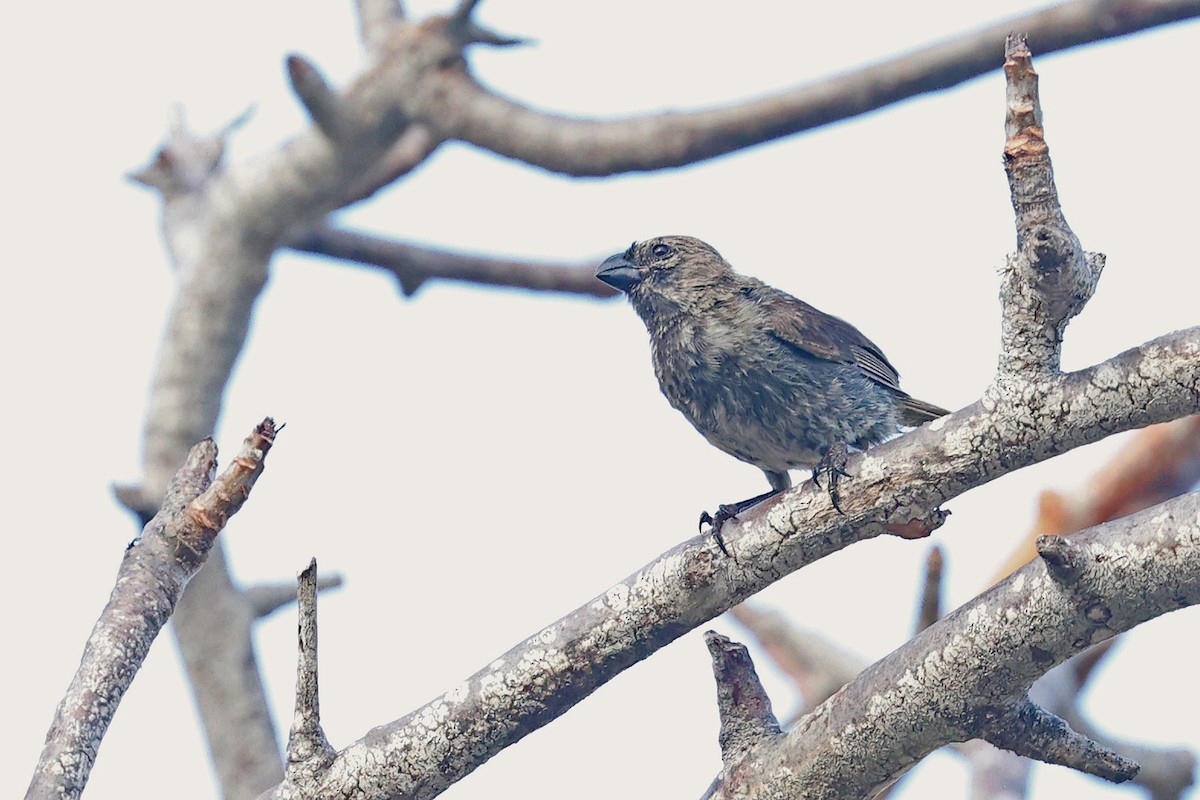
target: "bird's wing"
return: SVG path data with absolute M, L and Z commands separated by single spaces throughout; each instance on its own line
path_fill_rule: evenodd
M 898 373 L 878 347 L 853 326 L 841 319 L 825 313 L 790 295 L 763 284 L 750 288 L 749 295 L 761 306 L 770 333 L 781 341 L 810 355 L 832 361 L 856 364 L 870 379 L 891 390 L 900 392 Z

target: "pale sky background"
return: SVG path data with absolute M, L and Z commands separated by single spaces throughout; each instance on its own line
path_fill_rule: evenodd
M 265 414 L 288 423 L 248 504 L 223 533 L 237 578 L 248 584 L 288 580 L 313 557 L 348 583 L 320 600 L 322 708 L 328 738 L 338 748 L 421 705 L 694 532 L 698 511 L 765 490 L 762 474 L 709 447 L 657 392 L 642 325 L 625 304 L 433 283 L 406 300 L 386 274 L 282 252 L 226 398 L 218 440 L 226 460 Z M 0 301 L 7 452 L 2 479 L 9 567 L 0 595 L 8 620 L 0 797 L 24 792 L 49 722 L 135 528 L 108 487 L 138 479 L 140 430 L 157 342 L 174 287 L 158 233 L 158 198 L 122 179 L 155 152 L 172 104 L 182 103 L 194 128 L 209 133 L 253 104 L 256 114 L 230 143 L 234 167 L 272 148 L 307 125 L 284 80 L 284 54 L 303 52 L 340 84 L 362 63 L 350 2 L 212 2 L 19 5 L 8 11 L 0 54 L 7 79 L 5 225 L 10 281 Z M 682 171 L 573 182 L 453 144 L 377 201 L 342 215 L 348 224 L 453 249 L 571 261 L 603 257 L 649 235 L 684 232 L 710 241 L 737 267 L 850 320 L 885 349 L 913 395 L 957 409 L 977 399 L 995 365 L 998 335 L 997 268 L 1015 241 L 1001 157 L 1004 89 L 997 71 L 959 88 Z M 536 39 L 530 48 L 471 52 L 476 75 L 496 90 L 543 108 L 587 116 L 692 108 L 793 86 L 1027 10 L 1025 4 L 937 2 L 859 4 L 492 1 L 479 17 L 500 31 Z M 1048 136 L 1066 215 L 1086 247 L 1109 255 L 1097 296 L 1068 331 L 1064 366 L 1075 370 L 1197 320 L 1196 191 L 1200 170 L 1194 78 L 1200 26 L 1187 24 L 1047 57 L 1036 55 Z M 448 798 L 697 797 L 720 768 L 711 662 L 698 630 L 620 676 L 559 720 L 510 748 L 448 791 Z M 874 660 L 910 637 L 921 565 L 932 541 L 947 549 L 947 601 L 956 607 L 982 589 L 1028 527 L 1039 489 L 1076 487 L 1120 445 L 1114 439 L 1000 480 L 947 504 L 954 516 L 928 541 L 876 538 L 791 575 L 754 599 Z M 212 798 L 214 784 L 171 636 L 164 634 L 120 707 L 92 775 L 88 798 Z M 1199 615 L 1194 608 L 1154 621 L 1129 636 L 1093 682 L 1085 704 L 1098 725 L 1129 739 L 1200 748 L 1194 650 Z M 295 615 L 289 607 L 257 628 L 258 653 L 280 729 L 291 722 Z M 917 769 L 902 798 L 962 798 L 966 773 L 954 757 L 936 756 Z M 1136 796 L 1057 768 L 1037 768 L 1035 798 Z M 758 656 L 779 716 L 790 715 L 796 697 Z M 450 8 L 450 0 L 407 4 L 414 15 Z M 710 627 L 744 640 L 736 623 L 718 618 Z

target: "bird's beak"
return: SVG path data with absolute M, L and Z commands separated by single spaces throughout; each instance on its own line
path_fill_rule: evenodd
M 626 292 L 642 280 L 643 276 L 642 270 L 627 260 L 623 254 L 616 254 L 604 260 L 596 272 L 596 277 L 603 282 L 620 290 Z

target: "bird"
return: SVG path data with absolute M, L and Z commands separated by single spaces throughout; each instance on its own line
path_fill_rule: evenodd
M 604 259 L 595 274 L 599 280 L 625 293 L 649 333 L 652 362 L 662 394 L 712 445 L 739 460 L 762 469 L 771 491 L 736 503 L 720 505 L 716 517 L 702 512 L 699 526 L 710 524 L 723 551 L 720 527 L 746 509 L 792 486 L 789 469 L 811 469 L 818 484 L 824 475 L 833 506 L 840 511 L 837 481 L 843 475 L 849 448 L 864 449 L 900 433 L 901 426 L 913 427 L 951 413 L 939 406 L 915 399 L 899 388 L 899 375 L 880 348 L 851 324 L 755 278 L 739 274 L 710 244 L 690 236 L 670 235 L 634 242 L 627 250 Z

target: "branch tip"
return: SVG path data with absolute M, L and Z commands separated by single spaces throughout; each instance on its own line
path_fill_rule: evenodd
M 524 38 L 503 35 L 480 25 L 471 17 L 480 0 L 464 0 L 447 18 L 447 33 L 462 45 L 483 44 L 494 46 L 515 46 L 527 44 L 531 41 Z
M 242 593 L 249 604 L 255 619 L 263 618 L 284 607 L 297 601 L 297 586 L 295 582 L 289 581 L 255 586 L 244 589 Z M 339 588 L 344 584 L 344 578 L 339 572 L 318 578 L 317 591 L 324 591 Z
M 719 738 L 723 761 L 730 762 L 739 754 L 766 739 L 777 737 L 782 732 L 772 710 L 770 700 L 758 677 L 751 658 L 745 646 L 713 631 L 707 631 L 705 641 L 712 657 L 714 676 L 717 685 L 718 709 L 721 720 Z
M 464 24 L 468 22 L 476 7 L 478 6 L 479 0 L 462 0 L 449 17 L 449 22 L 455 26 Z
M 286 58 L 286 65 L 289 81 L 293 90 L 317 127 L 327 138 L 337 140 L 343 132 L 345 116 L 341 101 L 336 92 L 332 89 L 323 75 L 309 60 L 299 54 L 289 54 Z
M 317 223 L 288 241 L 290 248 L 386 269 L 393 274 L 404 296 L 412 296 L 428 279 L 450 280 L 539 291 L 561 292 L 608 299 L 621 294 L 595 278 L 596 261 L 572 264 L 556 264 L 481 256 L 431 248 Z
M 978 733 L 979 737 L 997 746 L 1046 763 L 1066 766 L 1118 784 L 1135 778 L 1141 768 L 1137 763 L 1074 730 L 1063 719 L 1025 699 Z
M 297 680 L 294 718 L 287 747 L 287 764 L 286 773 L 288 781 L 302 785 L 311 781 L 324 772 L 336 755 L 325 736 L 320 721 L 318 668 L 317 659 L 317 597 L 318 591 L 317 564 L 315 556 L 298 576 L 297 601 L 299 610 Z

